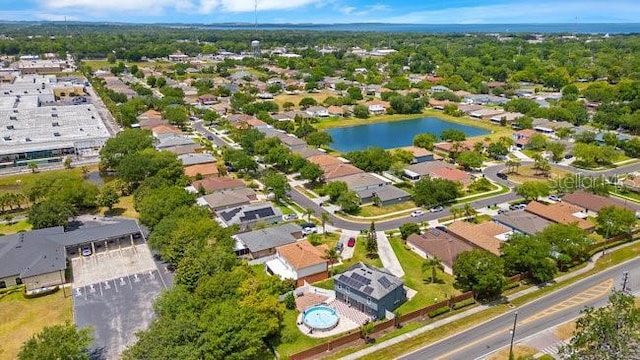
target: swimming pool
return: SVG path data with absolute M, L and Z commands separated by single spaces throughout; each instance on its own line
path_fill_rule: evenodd
M 310 328 L 316 330 L 329 330 L 334 328 L 338 323 L 339 319 L 339 315 L 337 311 L 333 308 L 329 306 L 325 305 L 317 305 L 309 308 L 304 311 L 302 316 L 304 324 Z

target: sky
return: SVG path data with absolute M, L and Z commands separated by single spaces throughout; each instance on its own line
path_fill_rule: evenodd
M 258 0 L 258 23 L 315 23 L 319 24 L 369 22 L 416 24 L 506 24 L 529 23 L 637 23 L 640 18 L 640 0 L 634 0 L 423 0 Z M 0 0 L 0 20 L 18 21 L 23 20 L 45 20 L 60 21 L 65 19 L 82 21 L 148 23 L 193 23 L 254 22 L 254 0 Z

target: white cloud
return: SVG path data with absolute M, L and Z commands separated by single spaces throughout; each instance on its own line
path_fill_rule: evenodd
M 539 2 L 523 1 L 513 1 L 507 4 L 484 5 L 465 7 L 453 7 L 434 10 L 411 12 L 403 15 L 382 19 L 380 21 L 396 23 L 433 24 L 445 24 L 494 23 L 559 23 L 574 22 L 577 16 L 579 21 L 590 22 L 622 21 L 635 22 L 640 15 L 640 8 L 636 2 L 629 0 L 604 2 L 592 0 L 568 0 L 562 1 L 544 0 Z
M 230 12 L 234 13 L 254 11 L 254 0 L 140 0 L 40 0 L 41 5 L 48 9 L 63 10 L 67 9 L 75 12 L 87 11 L 92 13 L 97 12 L 119 13 L 136 11 L 143 13 L 140 15 L 154 15 L 165 14 L 173 10 L 186 13 L 193 13 L 210 14 L 216 12 Z M 324 2 L 320 0 L 258 0 L 258 11 L 294 9 L 310 5 L 320 5 Z

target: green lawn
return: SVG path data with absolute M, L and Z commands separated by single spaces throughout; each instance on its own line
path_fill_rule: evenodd
M 299 330 L 296 324 L 298 315 L 299 314 L 297 310 L 286 310 L 283 321 L 283 326 L 281 333 L 280 343 L 276 345 L 275 349 L 281 357 L 285 357 L 303 350 L 328 341 L 328 338 L 312 338 L 305 335 Z
M 333 269 L 333 273 L 335 274 L 343 272 L 352 265 L 361 261 L 368 264 L 378 267 L 382 267 L 382 263 L 379 257 L 371 258 L 367 257 L 366 250 L 364 245 L 365 241 L 365 236 L 358 236 L 356 240 L 356 244 L 353 257 L 351 259 L 343 260 L 342 265 L 337 266 Z
M 49 174 L 74 173 L 81 175 L 82 171 L 81 167 L 75 167 L 70 169 L 50 170 L 45 171 L 47 172 L 26 173 L 16 174 L 14 175 L 0 176 L 0 193 L 11 192 L 16 192 L 20 191 L 21 183 L 27 181 L 34 179 L 38 177 L 43 173 Z M 89 167 L 89 172 L 97 170 L 97 166 Z
M 1 298 L 0 299 L 0 314 L 2 314 L 2 319 L 0 322 L 0 340 L 1 348 L 4 352 L 0 352 L 0 358 L 5 359 L 15 359 L 22 343 L 40 331 L 46 326 L 50 326 L 59 324 L 63 324 L 67 321 L 72 321 L 72 296 L 64 297 L 63 291 L 60 290 L 55 293 L 41 297 L 30 299 L 25 299 L 22 292 L 13 293 Z
M 437 269 L 437 279 L 436 283 L 430 283 L 430 271 L 422 272 L 422 266 L 424 259 L 405 247 L 403 240 L 397 237 L 389 238 L 392 247 L 405 272 L 403 279 L 407 287 L 417 291 L 417 294 L 410 300 L 399 307 L 397 311 L 403 314 L 416 310 L 459 294 L 460 292 L 453 288 L 453 277 Z
M 617 195 L 623 196 L 629 198 L 638 202 L 640 202 L 640 193 L 638 193 L 622 189 L 623 190 L 610 191 L 612 194 Z
M 372 205 L 361 206 L 357 216 L 367 217 L 380 216 L 402 211 L 409 211 L 417 207 L 413 201 L 405 201 L 405 202 L 394 204 L 388 206 L 380 207 Z
M 14 234 L 18 232 L 31 230 L 32 226 L 33 225 L 29 224 L 26 220 L 22 220 L 20 221 L 14 222 L 10 224 L 0 224 L 0 235 L 7 235 Z

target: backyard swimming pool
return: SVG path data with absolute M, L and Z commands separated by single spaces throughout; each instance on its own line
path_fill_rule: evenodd
M 312 329 L 317 330 L 329 330 L 334 328 L 338 323 L 339 319 L 339 315 L 335 309 L 329 306 L 325 305 L 317 305 L 309 308 L 304 311 L 302 318 L 305 325 Z

